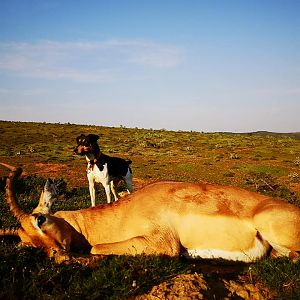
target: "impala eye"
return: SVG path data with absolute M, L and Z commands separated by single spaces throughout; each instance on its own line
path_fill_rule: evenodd
M 46 217 L 42 215 L 41 215 L 37 217 L 37 224 L 40 229 L 41 227 L 46 220 Z

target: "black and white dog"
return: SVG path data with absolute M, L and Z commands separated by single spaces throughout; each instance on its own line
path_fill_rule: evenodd
M 132 173 L 130 165 L 133 161 L 115 157 L 111 157 L 102 153 L 97 142 L 100 136 L 93 134 L 86 135 L 82 134 L 76 138 L 77 144 L 74 150 L 75 153 L 79 155 L 85 155 L 87 163 L 87 175 L 89 184 L 89 188 L 92 206 L 95 206 L 95 183 L 100 183 L 104 186 L 107 198 L 107 202 L 111 203 L 111 193 L 112 191 L 115 201 L 119 199 L 116 191 L 116 187 L 120 180 L 124 180 L 127 186 L 127 190 L 130 194 L 133 190 L 132 185 Z

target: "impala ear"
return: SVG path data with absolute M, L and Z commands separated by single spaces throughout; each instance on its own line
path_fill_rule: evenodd
M 57 192 L 54 184 L 52 180 L 50 179 L 48 179 L 45 184 L 44 188 L 41 194 L 38 206 L 34 209 L 33 213 L 51 214 L 51 208 L 54 201 L 56 200 L 57 196 Z

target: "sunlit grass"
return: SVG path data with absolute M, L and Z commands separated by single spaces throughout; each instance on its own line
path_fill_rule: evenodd
M 84 179 L 84 184 L 69 185 L 70 177 L 68 173 L 56 172 L 52 173 L 59 191 L 58 200 L 54 203 L 53 210 L 72 210 L 91 206 L 85 171 L 84 158 L 73 155 L 72 150 L 75 145 L 76 135 L 92 133 L 101 135 L 99 141 L 102 151 L 110 155 L 131 158 L 134 179 L 141 179 L 146 182 L 160 179 L 227 184 L 238 186 L 272 196 L 281 198 L 289 202 L 300 206 L 298 183 L 300 172 L 300 135 L 244 134 L 187 132 L 130 128 L 115 128 L 66 124 L 0 122 L 0 136 L 1 140 L 0 161 L 16 164 L 23 164 L 30 170 L 35 168 L 35 164 L 61 164 L 79 170 L 75 175 Z M 40 250 L 30 248 L 18 249 L 16 240 L 6 240 L 0 239 L 0 274 L 6 274 L 0 277 L 0 299 L 18 299 L 22 298 L 33 299 L 94 299 L 110 299 L 126 297 L 147 292 L 151 287 L 179 273 L 192 271 L 192 264 L 163 257 L 109 257 L 92 268 L 78 265 L 58 266 L 44 256 Z M 267 286 L 278 291 L 279 299 L 299 299 L 299 264 L 292 264 L 287 260 L 271 260 L 267 259 L 252 266 L 255 273 Z M 38 201 L 45 179 L 38 176 L 28 176 L 25 181 L 20 182 L 17 189 L 21 207 L 26 211 L 31 211 Z M 9 211 L 4 199 L 4 190 L 0 194 L 0 228 L 18 226 L 16 221 Z M 97 186 L 97 203 L 105 203 L 106 199 L 102 186 Z

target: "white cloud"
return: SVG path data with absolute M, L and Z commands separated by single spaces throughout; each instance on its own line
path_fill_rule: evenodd
M 0 88 L 0 94 L 4 94 L 4 95 L 12 93 L 11 92 L 11 90 L 4 88 Z
M 34 43 L 19 43 L 15 42 L 7 43 L 0 43 L 0 71 L 16 74 L 20 76 L 53 79 L 63 79 L 75 81 L 83 81 L 102 82 L 111 81 L 122 77 L 134 68 L 140 68 L 144 71 L 155 68 L 173 68 L 179 65 L 182 61 L 182 52 L 178 47 L 142 40 L 111 40 L 103 42 L 72 42 L 42 41 Z
M 150 41 L 140 40 L 113 40 L 109 42 L 108 41 L 107 46 L 111 46 L 113 48 L 117 48 L 124 53 L 128 54 L 128 62 L 135 64 L 163 68 L 169 68 L 178 66 L 182 62 L 183 58 L 183 54 L 182 50 L 174 46 L 158 44 Z

